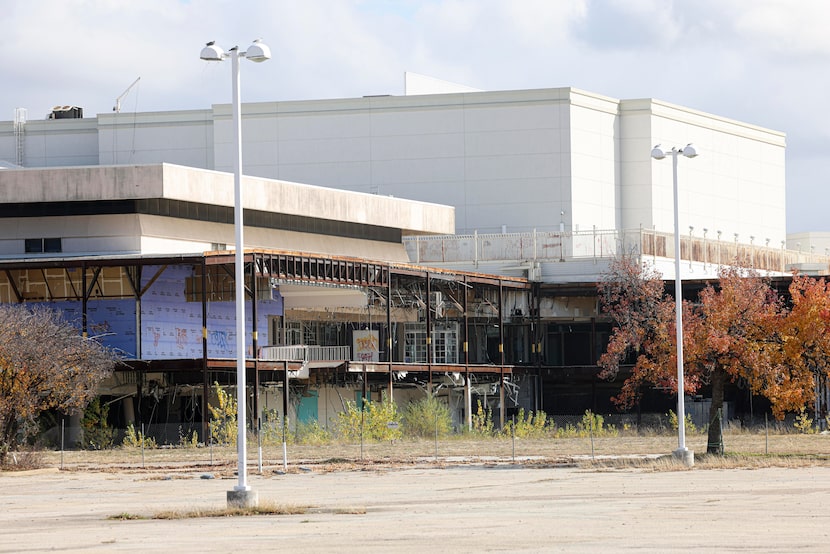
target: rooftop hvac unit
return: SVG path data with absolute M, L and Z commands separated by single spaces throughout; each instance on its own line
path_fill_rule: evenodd
M 55 106 L 47 119 L 79 119 L 83 118 L 83 108 L 75 106 Z

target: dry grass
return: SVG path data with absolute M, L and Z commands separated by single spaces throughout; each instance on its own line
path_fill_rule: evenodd
M 164 510 L 151 515 L 147 515 L 125 512 L 109 516 L 108 520 L 130 521 L 135 520 L 175 520 L 199 518 L 235 517 L 244 516 L 272 516 L 301 515 L 311 513 L 324 513 L 321 509 L 308 506 L 279 504 L 271 502 L 262 502 L 255 506 L 247 507 L 234 506 Z M 339 515 L 365 515 L 367 511 L 366 507 L 352 506 L 334 508 L 328 512 Z
M 293 515 L 306 514 L 310 510 L 310 506 L 289 505 L 266 502 L 262 502 L 255 506 L 247 507 L 232 506 L 204 508 L 200 507 L 187 509 L 164 510 L 149 516 L 131 513 L 122 513 L 110 516 L 106 519 L 113 520 L 145 520 L 149 519 L 162 520 L 174 520 L 198 518 L 207 518 L 274 515 Z
M 422 466 L 438 467 L 476 463 L 510 463 L 555 465 L 648 467 L 674 469 L 669 460 L 660 459 L 678 447 L 675 434 L 626 435 L 614 437 L 584 437 L 527 439 L 451 437 L 439 441 L 419 440 L 358 444 L 288 445 L 288 474 L 309 471 L 365 471 Z M 817 434 L 727 432 L 724 436 L 725 456 L 705 456 L 707 436 L 700 434 L 688 434 L 686 445 L 696 453 L 696 469 L 746 467 L 803 467 L 811 465 L 830 465 L 830 436 Z M 133 450 L 117 449 L 105 451 L 68 451 L 63 454 L 63 469 L 121 472 L 164 472 L 168 477 L 195 472 L 210 472 L 218 478 L 232 478 L 238 456 L 233 448 L 169 448 L 146 450 L 143 457 Z M 264 446 L 262 451 L 263 473 L 283 472 L 282 446 Z M 60 452 L 42 452 L 43 465 L 60 468 Z M 258 453 L 255 442 L 251 440 L 248 457 L 253 472 L 257 471 Z
M 39 469 L 46 467 L 44 452 L 36 450 L 26 449 L 17 451 L 10 452 L 5 461 L 0 467 L 0 471 L 25 471 Z

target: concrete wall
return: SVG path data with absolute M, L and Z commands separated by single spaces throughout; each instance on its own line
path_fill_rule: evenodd
M 14 218 L 0 218 L 0 256 L 9 257 L 23 257 L 25 253 L 25 239 L 34 238 L 62 238 L 63 253 L 141 253 L 140 221 L 139 216 L 108 215 L 98 216 L 77 216 Z M 189 252 L 202 251 L 206 250 L 192 248 Z M 53 258 L 54 254 L 42 254 Z
M 670 157 L 658 162 L 650 158 L 651 147 L 660 143 L 666 151 L 693 142 L 699 156 L 693 159 L 678 158 L 679 224 L 681 233 L 687 234 L 691 225 L 694 236 L 701 237 L 705 228 L 709 239 L 717 239 L 717 231 L 721 231 L 721 240 L 730 241 L 738 234 L 738 243 L 762 245 L 768 238 L 773 246 L 786 238 L 785 195 L 785 140 L 783 134 L 654 100 L 631 100 L 621 102 L 622 165 L 621 204 L 623 229 L 635 229 L 641 226 L 667 232 L 673 232 L 672 163 Z
M 57 254 L 26 254 L 24 240 L 32 238 L 62 238 L 62 254 L 119 254 L 195 254 L 218 249 L 216 245 L 224 245 L 229 249 L 234 249 L 235 233 L 233 225 L 148 215 L 129 214 L 118 215 L 0 218 L 0 256 L 11 258 L 34 257 L 53 257 Z M 401 244 L 261 228 L 247 228 L 245 235 L 246 248 L 259 248 L 305 252 L 332 255 L 347 255 L 375 260 L 406 263 L 410 260 Z
M 786 242 L 786 248 L 793 250 L 808 253 L 813 253 L 821 255 L 826 255 L 830 254 L 830 232 L 808 232 L 804 233 L 795 233 L 788 236 Z
M 40 119 L 30 120 L 25 123 L 23 137 L 23 167 L 53 167 L 87 165 L 95 165 L 99 164 L 98 151 L 98 126 L 96 118 L 86 118 L 82 119 Z M 17 138 L 14 133 L 13 121 L 0 122 L 0 159 L 14 163 L 17 158 Z
M 50 203 L 111 200 L 168 199 L 231 207 L 234 202 L 233 176 L 225 173 L 167 164 L 133 166 L 95 166 L 37 169 L 0 169 L 0 203 Z M 128 214 L 123 216 L 69 216 L 6 218 L 0 219 L 0 255 L 23 254 L 25 238 L 64 238 L 63 253 L 192 253 L 215 249 L 212 244 L 234 245 L 233 225 L 149 215 Z M 324 220 L 350 222 L 401 230 L 407 234 L 448 234 L 454 232 L 454 212 L 452 207 L 254 177 L 244 177 L 243 182 L 245 208 Z M 246 236 L 246 246 L 366 257 L 386 261 L 409 261 L 401 244 L 251 227 Z
M 162 198 L 230 207 L 234 205 L 233 175 L 168 164 L 137 166 L 100 166 L 51 169 L 8 169 L 0 171 L 0 203 L 83 201 Z M 243 201 L 246 208 L 264 211 L 337 221 L 344 221 L 400 229 L 410 233 L 454 233 L 453 209 L 448 206 L 416 202 L 384 196 L 361 194 L 302 184 L 245 176 L 243 180 Z
M 550 213 L 560 213 L 563 200 L 559 190 L 571 164 L 560 150 L 568 144 L 568 89 L 502 93 L 452 94 L 260 104 L 249 105 L 243 136 L 247 137 L 243 163 L 248 174 L 335 187 L 350 190 L 448 204 L 456 207 L 456 232 L 498 232 L 501 228 L 529 230 L 534 224 L 549 225 Z M 215 147 L 216 169 L 226 171 L 231 168 L 230 145 L 233 136 L 229 106 L 216 106 Z
M 565 221 L 570 220 L 570 226 L 565 226 L 566 231 L 587 231 L 595 227 L 599 229 L 619 229 L 618 200 L 617 193 L 620 180 L 618 174 L 619 156 L 618 147 L 618 101 L 573 90 L 571 94 L 570 123 L 571 149 L 571 172 L 565 174 L 564 182 L 570 181 L 571 206 L 564 206 L 572 211 L 569 219 L 566 214 Z
M 641 227 L 673 232 L 670 159 L 660 162 L 649 159 L 650 148 L 659 142 L 668 148 L 694 142 L 701 156 L 694 160 L 680 159 L 680 229 L 722 231 L 722 241 L 737 236 L 741 243 L 785 240 L 784 171 L 785 145 L 784 134 L 655 100 L 619 100 L 569 88 L 257 103 L 243 105 L 243 168 L 249 176 L 312 184 L 365 193 L 446 204 L 456 208 L 456 227 L 447 233 L 547 230 L 634 229 Z M 96 163 L 172 163 L 229 172 L 232 168 L 231 105 L 215 105 L 211 110 L 101 115 L 97 119 L 33 121 L 26 124 L 26 164 L 31 167 Z M 15 160 L 12 122 L 0 123 L 0 159 Z M 359 210 L 342 216 L 361 222 Z M 403 227 L 417 225 L 405 218 Z
M 98 157 L 100 165 L 139 164 L 153 164 L 161 162 L 206 169 L 213 169 L 213 114 L 211 110 L 194 110 L 190 111 L 98 114 Z

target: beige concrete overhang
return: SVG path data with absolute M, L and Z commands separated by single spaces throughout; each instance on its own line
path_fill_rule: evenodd
M 41 203 L 88 202 L 114 200 L 165 199 L 228 207 L 234 206 L 233 174 L 163 163 L 144 165 L 94 166 L 26 169 L 6 169 L 0 172 L 0 203 Z M 342 221 L 401 230 L 404 235 L 423 234 L 452 234 L 455 230 L 455 209 L 449 206 L 256 177 L 243 176 L 243 202 L 246 209 L 335 221 Z

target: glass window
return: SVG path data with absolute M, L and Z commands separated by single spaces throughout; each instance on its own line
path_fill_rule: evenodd
M 62 238 L 36 238 L 34 239 L 25 239 L 25 253 L 57 253 L 62 252 Z

